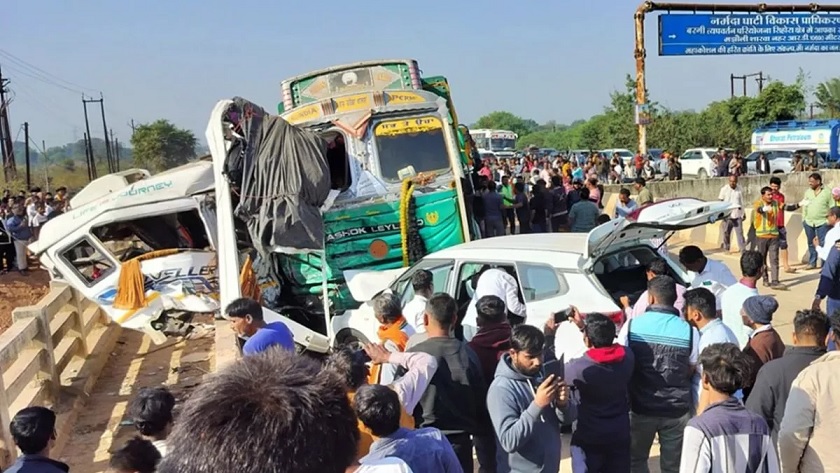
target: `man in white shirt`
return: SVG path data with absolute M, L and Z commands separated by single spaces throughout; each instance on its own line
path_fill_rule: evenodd
M 411 278 L 410 283 L 414 291 L 414 296 L 403 308 L 403 315 L 408 323 L 414 328 L 415 333 L 422 333 L 426 331 L 423 321 L 423 317 L 426 305 L 434 290 L 434 283 L 432 273 L 426 270 L 419 270 Z
M 739 347 L 743 349 L 749 340 L 751 330 L 743 323 L 741 312 L 744 301 L 750 297 L 758 295 L 757 282 L 762 276 L 764 272 L 764 259 L 760 252 L 753 251 L 746 251 L 741 255 L 740 263 L 742 278 L 739 282 L 728 287 L 720 297 L 723 323 L 733 332 L 737 339 Z
M 509 314 L 522 319 L 516 322 L 524 322 L 526 315 L 526 307 L 519 297 L 519 287 L 515 277 L 501 269 L 492 268 L 482 271 L 477 281 L 474 294 L 462 323 L 465 341 L 470 341 L 478 330 L 477 323 L 477 312 L 476 303 L 482 296 L 495 295 L 504 301 Z
M 631 306 L 630 301 L 628 296 L 623 296 L 619 299 L 623 307 L 626 319 L 629 319 L 642 314 L 647 310 L 649 303 L 648 291 L 646 289 L 639 297 L 635 305 Z M 657 276 L 669 276 L 669 271 L 668 264 L 663 258 L 657 258 L 648 263 L 646 270 L 646 277 L 648 281 Z M 677 299 L 674 306 L 681 314 L 684 306 L 684 295 L 686 291 L 685 287 L 676 283 Z
M 724 263 L 714 260 L 706 258 L 702 251 L 698 246 L 685 246 L 679 253 L 679 262 L 689 271 L 693 273 L 691 288 L 705 287 L 711 291 L 716 295 L 718 304 L 718 310 L 722 309 L 720 297 L 723 291 L 730 286 L 738 282 L 734 275 Z
M 828 260 L 828 256 L 831 249 L 840 239 L 840 207 L 835 206 L 829 209 L 827 216 L 827 222 L 830 228 L 825 237 L 824 241 L 824 245 L 819 245 L 818 237 L 814 239 L 814 244 L 819 258 L 824 261 Z
M 723 248 L 726 252 L 730 252 L 731 248 L 730 240 L 732 230 L 735 229 L 739 249 L 742 253 L 745 249 L 745 241 L 742 228 L 742 224 L 744 217 L 744 206 L 742 190 L 738 183 L 738 175 L 730 175 L 728 184 L 722 187 L 719 194 L 719 200 L 729 203 L 738 207 L 737 209 L 733 210 L 729 218 L 723 221 L 721 227 L 723 235 L 722 244 Z
M 554 338 L 554 342 L 555 356 L 557 360 L 563 360 L 565 364 L 570 362 L 585 355 L 588 349 L 585 342 L 583 333 L 584 323 L 584 316 L 575 306 L 570 306 L 568 310 L 569 318 L 559 323 L 556 327 Z

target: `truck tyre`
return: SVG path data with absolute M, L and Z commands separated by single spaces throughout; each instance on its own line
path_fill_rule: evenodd
M 365 335 L 354 329 L 344 328 L 336 336 L 333 346 L 334 348 L 338 348 L 346 346 L 350 347 L 352 349 L 360 349 L 365 344 L 370 342 Z

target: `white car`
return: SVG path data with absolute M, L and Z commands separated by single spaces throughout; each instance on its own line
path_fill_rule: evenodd
M 764 153 L 767 155 L 769 161 L 771 174 L 790 174 L 793 170 L 793 157 L 796 152 L 788 150 L 765 150 L 761 151 L 756 151 L 751 153 L 744 158 L 747 162 L 749 176 L 757 174 L 756 167 L 756 162 L 759 154 Z M 826 160 L 824 153 L 818 152 L 819 168 L 825 167 Z M 803 158 L 808 159 L 807 150 L 801 153 Z
M 728 216 L 735 207 L 725 202 L 708 202 L 692 198 L 681 198 L 659 202 L 642 209 L 635 220 L 617 218 L 597 227 L 587 234 L 557 233 L 514 235 L 477 240 L 449 248 L 429 255 L 412 267 L 380 272 L 345 273 L 349 290 L 362 306 L 332 318 L 334 346 L 377 340 L 377 323 L 370 301 L 381 292 L 388 290 L 399 295 L 404 304 L 413 298 L 414 292 L 409 282 L 415 272 L 424 268 L 433 274 L 434 292 L 446 292 L 455 298 L 459 307 L 459 318 L 463 318 L 472 299 L 476 275 L 486 266 L 501 268 L 513 273 L 519 282 L 520 296 L 526 306 L 528 324 L 541 328 L 552 314 L 574 305 L 584 313 L 597 312 L 603 313 L 620 323 L 624 318 L 619 303 L 620 296 L 628 295 L 633 304 L 646 289 L 646 264 L 660 255 L 649 239 L 674 231 L 712 223 Z M 671 274 L 680 284 L 688 285 L 691 276 L 676 262 L 668 258 Z
M 714 165 L 711 158 L 716 154 L 717 148 L 695 148 L 693 149 L 688 149 L 680 158 L 683 177 L 695 177 L 698 179 L 704 179 L 713 175 L 712 169 Z M 730 149 L 725 150 L 729 153 L 734 152 Z

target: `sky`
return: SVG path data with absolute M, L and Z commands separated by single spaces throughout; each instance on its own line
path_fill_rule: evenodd
M 14 100 L 10 108 L 13 136 L 27 120 L 33 141 L 53 146 L 82 138 L 85 127 L 81 95 L 104 96 L 108 126 L 125 143 L 131 137 L 130 120 L 138 124 L 165 118 L 195 132 L 201 143 L 211 110 L 217 101 L 240 95 L 274 112 L 280 99 L 280 80 L 322 68 L 364 60 L 415 58 L 425 75 L 447 75 L 460 120 L 469 123 L 494 110 L 505 110 L 541 122 L 569 123 L 599 113 L 608 102 L 611 90 L 623 89 L 625 75 L 635 71 L 633 14 L 640 3 L 636 0 L 503 1 L 499 0 L 426 0 L 419 2 L 321 0 L 317 2 L 290 1 L 148 0 L 135 2 L 106 0 L 4 0 L 4 11 L 0 18 L 0 64 L 4 77 L 10 78 Z M 838 75 L 837 55 L 810 54 L 713 57 L 658 57 L 657 52 L 657 20 L 654 13 L 646 20 L 647 82 L 652 99 L 672 109 L 701 109 L 710 102 L 730 96 L 730 74 L 742 75 L 761 71 L 775 79 L 793 81 L 801 67 L 809 74 L 812 85 Z M 92 135 L 102 137 L 102 124 L 98 109 L 89 107 Z M 749 92 L 754 95 L 758 85 L 749 82 Z

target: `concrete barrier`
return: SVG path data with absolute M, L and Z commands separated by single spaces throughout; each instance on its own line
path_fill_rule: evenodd
M 705 200 L 718 200 L 720 190 L 728 181 L 727 177 L 720 178 L 690 179 L 675 181 L 655 181 L 648 183 L 647 187 L 657 199 L 681 197 L 693 197 Z M 808 183 L 809 172 L 797 172 L 788 174 L 774 174 L 782 180 L 781 189 L 789 202 L 798 202 L 802 200 L 805 191 L 809 188 Z M 744 176 L 739 179 L 739 183 L 744 192 L 745 199 L 750 202 L 757 200 L 760 196 L 760 188 L 769 185 L 770 175 L 761 176 Z M 823 178 L 824 184 L 830 189 L 840 184 L 840 170 L 836 169 L 819 171 Z M 632 183 L 622 185 L 605 185 L 605 194 L 617 194 L 622 186 L 630 189 L 631 193 L 635 193 Z
M 676 181 L 650 182 L 647 186 L 657 200 L 681 197 L 693 197 L 705 200 L 718 200 L 720 189 L 728 182 L 728 178 L 708 178 L 703 180 L 695 179 Z M 789 249 L 789 263 L 794 264 L 802 262 L 807 258 L 807 248 L 808 244 L 802 224 L 802 211 L 785 212 L 785 218 Z M 784 175 L 778 174 L 782 182 L 781 190 L 785 194 L 787 203 L 797 203 L 801 201 L 808 186 L 809 171 Z M 693 241 L 718 246 L 721 242 L 721 223 L 717 223 L 679 232 L 673 237 L 678 241 Z M 747 219 L 744 230 L 745 237 L 752 214 L 751 204 L 760 197 L 760 189 L 769 184 L 769 176 L 748 176 L 740 178 L 739 182 L 744 192 Z M 605 186 L 604 202 L 605 212 L 614 217 L 619 188 L 625 187 L 635 194 L 632 184 Z M 823 183 L 829 189 L 840 185 L 840 170 L 822 170 Z M 737 240 L 733 236 L 733 245 L 737 245 Z
M 96 304 L 86 299 L 64 283 L 52 282 L 50 291 L 35 305 L 15 309 L 12 313 L 14 324 L 0 336 L 0 428 L 0 467 L 6 469 L 15 459 L 18 453 L 9 429 L 10 418 L 19 410 L 29 406 L 40 405 L 51 407 L 57 414 L 57 430 L 56 450 L 60 450 L 72 434 L 72 426 L 79 411 L 107 361 L 120 333 L 119 326 L 112 323 Z

